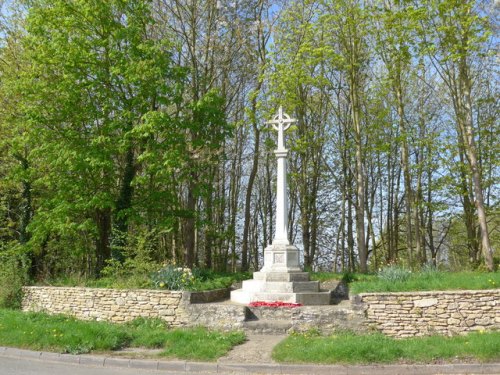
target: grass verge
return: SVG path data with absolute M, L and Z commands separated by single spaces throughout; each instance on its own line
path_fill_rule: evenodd
M 103 322 L 87 321 L 80 321 L 70 317 L 61 315 L 52 316 L 42 313 L 23 313 L 18 311 L 0 309 L 0 345 L 39 350 L 54 351 L 64 353 L 81 354 L 96 351 L 100 352 L 117 350 L 130 347 L 159 348 L 165 348 L 160 355 L 165 357 L 192 360 L 213 361 L 228 352 L 232 347 L 241 343 L 246 339 L 242 332 L 231 332 L 225 333 L 212 331 L 202 328 L 176 329 L 169 330 L 163 321 L 157 320 L 138 319 L 127 324 L 121 325 Z
M 460 272 L 453 273 L 451 272 L 441 272 L 436 271 L 432 272 L 428 272 L 412 273 L 407 280 L 402 281 L 392 280 L 384 280 L 379 277 L 375 277 L 370 280 L 358 280 L 350 284 L 350 290 L 351 294 L 356 294 L 370 292 L 395 292 L 418 291 L 428 291 L 437 290 L 441 291 L 448 290 L 471 290 L 494 289 L 500 287 L 500 273 Z
M 343 333 L 330 336 L 322 336 L 307 334 L 298 334 L 290 336 L 275 347 L 273 351 L 273 358 L 279 362 L 300 363 L 333 364 L 333 363 L 348 364 L 388 363 L 434 363 L 438 361 L 450 361 L 454 360 L 467 361 L 500 361 L 500 332 L 470 333 L 465 336 L 455 336 L 451 337 L 437 336 L 402 339 L 397 340 L 380 334 L 358 335 L 350 333 Z
M 471 272 L 452 272 L 431 271 L 423 272 L 409 273 L 408 278 L 401 280 L 394 279 L 388 280 L 374 274 L 362 275 L 364 274 L 344 274 L 328 273 L 324 272 L 311 274 L 311 279 L 320 281 L 335 280 L 344 280 L 348 282 L 351 295 L 360 293 L 379 292 L 397 292 L 420 291 L 428 291 L 437 290 L 441 291 L 450 290 L 472 290 L 495 289 L 500 287 L 500 272 L 491 273 Z
M 46 280 L 39 284 L 61 287 L 79 287 L 102 288 L 127 289 L 154 289 L 156 288 L 151 279 L 151 273 L 137 273 L 135 274 L 127 274 L 123 276 L 112 275 L 98 279 L 87 279 L 78 275 L 67 275 L 54 279 Z M 253 278 L 251 274 L 247 272 L 228 273 L 224 272 L 216 272 L 208 270 L 194 270 L 194 279 L 192 283 L 186 287 L 186 290 L 193 291 L 204 291 L 230 287 L 235 282 Z

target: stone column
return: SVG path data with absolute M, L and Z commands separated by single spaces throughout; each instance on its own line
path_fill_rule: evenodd
M 288 151 L 285 147 L 284 132 L 297 120 L 290 118 L 280 107 L 277 115 L 269 122 L 278 132 L 278 147 L 274 152 L 277 159 L 277 174 L 276 219 L 275 235 L 271 245 L 267 246 L 264 252 L 264 265 L 261 272 L 292 272 L 300 271 L 298 249 L 290 243 L 288 236 L 288 207 L 287 184 L 287 159 Z
M 276 207 L 276 217 L 275 236 L 273 240 L 273 245 L 289 245 L 288 232 L 288 214 L 287 179 L 287 159 L 288 150 L 284 149 L 279 149 L 274 151 L 277 158 L 277 184 Z

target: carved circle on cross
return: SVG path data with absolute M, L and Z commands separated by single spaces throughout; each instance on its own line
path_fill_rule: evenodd
M 274 116 L 272 120 L 268 122 L 273 126 L 275 130 L 279 131 L 280 125 L 283 127 L 283 131 L 286 131 L 296 120 L 291 118 L 288 114 L 283 112 L 282 107 L 280 106 L 278 114 Z

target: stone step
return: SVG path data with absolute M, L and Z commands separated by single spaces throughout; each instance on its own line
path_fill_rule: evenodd
M 248 304 L 257 301 L 265 301 L 274 302 L 276 301 L 288 303 L 300 303 L 304 305 L 330 305 L 330 292 L 317 292 L 295 293 L 283 293 L 275 292 L 277 293 L 265 292 L 255 292 L 249 293 L 242 289 L 231 292 L 231 299 L 237 303 Z
M 272 282 L 306 282 L 310 280 L 308 272 L 253 272 L 253 279 L 256 280 Z
M 318 292 L 320 291 L 319 286 L 319 281 L 304 281 L 282 282 L 274 282 L 259 280 L 245 280 L 242 285 L 242 289 L 253 293 L 256 292 L 284 293 Z
M 280 321 L 289 321 L 292 319 L 293 313 L 296 308 L 268 307 L 264 306 L 256 307 L 247 306 L 245 313 L 245 320 L 248 321 L 257 320 Z
M 286 334 L 292 328 L 292 324 L 290 320 L 249 320 L 242 323 L 242 327 L 245 331 L 253 333 L 268 334 Z
M 297 293 L 297 303 L 300 303 L 304 305 L 329 305 L 331 301 L 331 295 L 330 291 L 321 291 L 323 292 L 313 293 Z

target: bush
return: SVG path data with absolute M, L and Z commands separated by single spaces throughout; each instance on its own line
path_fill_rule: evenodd
M 87 281 L 85 285 L 92 287 L 99 287 L 124 289 L 147 288 L 151 286 L 150 277 L 151 273 L 158 268 L 158 264 L 138 257 L 127 258 L 123 263 L 115 259 L 109 259 L 101 272 L 101 278 L 91 281 Z
M 0 252 L 0 307 L 9 308 L 20 308 L 22 300 L 22 288 L 27 280 L 28 262 L 25 255 L 14 250 L 8 250 L 10 251 Z
M 158 271 L 152 275 L 152 283 L 156 288 L 172 290 L 184 290 L 188 289 L 193 284 L 195 280 L 193 274 L 189 268 L 178 267 L 171 264 L 167 264 Z
M 392 265 L 382 268 L 378 273 L 378 277 L 384 281 L 395 282 L 403 282 L 409 279 L 411 275 L 411 271 L 405 269 L 396 265 Z

